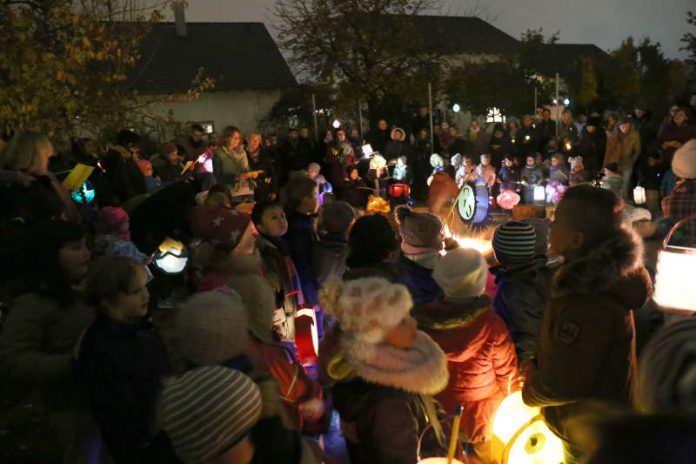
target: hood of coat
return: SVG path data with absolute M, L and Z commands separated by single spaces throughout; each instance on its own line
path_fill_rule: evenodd
M 472 298 L 462 304 L 455 305 L 441 300 L 436 301 L 423 305 L 416 306 L 412 311 L 412 315 L 418 323 L 418 327 L 423 330 L 446 330 L 459 328 L 469 326 L 480 314 L 489 309 L 491 303 L 490 299 L 486 294 L 478 297 Z
M 617 297 L 630 308 L 638 308 L 643 305 L 652 292 L 652 286 L 649 278 L 643 266 L 643 244 L 637 234 L 631 230 L 623 229 L 613 238 L 605 241 L 582 258 L 566 264 L 560 267 L 553 277 L 551 287 L 551 296 L 555 298 L 577 294 L 607 291 Z

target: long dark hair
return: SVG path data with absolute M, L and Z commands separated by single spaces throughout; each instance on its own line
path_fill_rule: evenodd
M 395 231 L 388 219 L 381 215 L 377 214 L 361 216 L 353 225 L 349 233 L 348 243 L 349 245 L 349 255 L 347 259 L 347 263 L 349 267 L 362 267 L 380 263 L 390 256 L 390 254 L 399 247 L 399 242 Z

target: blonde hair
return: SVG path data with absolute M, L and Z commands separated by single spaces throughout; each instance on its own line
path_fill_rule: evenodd
M 34 132 L 26 132 L 15 135 L 11 140 L 7 148 L 0 159 L 0 167 L 4 169 L 31 173 L 41 160 L 46 151 L 53 152 L 53 146 L 49 139 L 44 135 Z

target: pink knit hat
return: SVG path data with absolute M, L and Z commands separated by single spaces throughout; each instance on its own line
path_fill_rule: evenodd
M 98 226 L 102 229 L 105 234 L 113 235 L 128 241 L 131 240 L 129 228 L 129 215 L 125 210 L 119 207 L 110 207 L 108 206 L 103 208 L 99 211 L 97 220 Z

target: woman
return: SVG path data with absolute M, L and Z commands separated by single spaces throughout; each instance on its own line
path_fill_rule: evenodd
M 663 157 L 663 164 L 669 166 L 676 150 L 680 148 L 685 143 L 692 138 L 696 138 L 696 126 L 691 124 L 686 112 L 683 108 L 678 108 L 674 113 L 669 123 L 662 128 L 658 136 L 658 141 L 660 150 Z
M 247 154 L 242 143 L 243 139 L 240 130 L 235 127 L 227 127 L 223 132 L 221 136 L 220 145 L 213 154 L 213 171 L 216 178 L 217 182 L 232 189 L 234 196 L 240 196 L 253 194 L 248 185 L 247 179 L 255 176 L 249 175 L 249 163 Z
M 52 144 L 46 136 L 33 132 L 24 132 L 14 136 L 0 158 L 0 179 L 4 185 L 0 192 L 0 209 L 3 218 L 15 218 L 20 217 L 24 220 L 56 218 L 60 218 L 74 222 L 80 222 L 81 218 L 78 210 L 72 201 L 68 192 L 48 169 L 49 160 L 54 154 L 54 149 Z
M 98 455 L 98 432 L 80 388 L 74 365 L 73 352 L 81 334 L 93 320 L 93 310 L 85 302 L 78 288 L 87 274 L 90 257 L 82 230 L 76 224 L 55 219 L 35 224 L 34 233 L 27 239 L 22 258 L 24 265 L 20 271 L 28 291 L 13 301 L 0 339 L 3 378 L 16 389 L 37 390 L 46 411 L 55 436 L 63 449 L 64 462 L 89 462 L 89 456 Z
M 351 463 L 416 464 L 421 456 L 442 456 L 443 436 L 436 405 L 431 396 L 443 390 L 448 382 L 447 362 L 444 353 L 428 336 L 416 329 L 416 322 L 409 314 L 412 304 L 408 290 L 400 284 L 393 284 L 382 278 L 369 277 L 345 282 L 330 280 L 325 283 L 320 293 L 321 306 L 338 320 L 341 332 L 337 350 L 328 363 L 327 374 L 334 382 L 334 404 L 341 417 L 341 429 L 346 440 Z
M 97 308 L 97 317 L 82 338 L 78 358 L 78 371 L 108 449 L 116 463 L 175 462 L 170 444 L 163 434 L 153 434 L 153 425 L 157 400 L 161 390 L 163 378 L 171 373 L 164 344 L 157 330 L 147 316 L 149 299 L 146 268 L 132 259 L 123 257 L 107 257 L 100 261 L 88 279 L 86 294 L 88 301 Z

